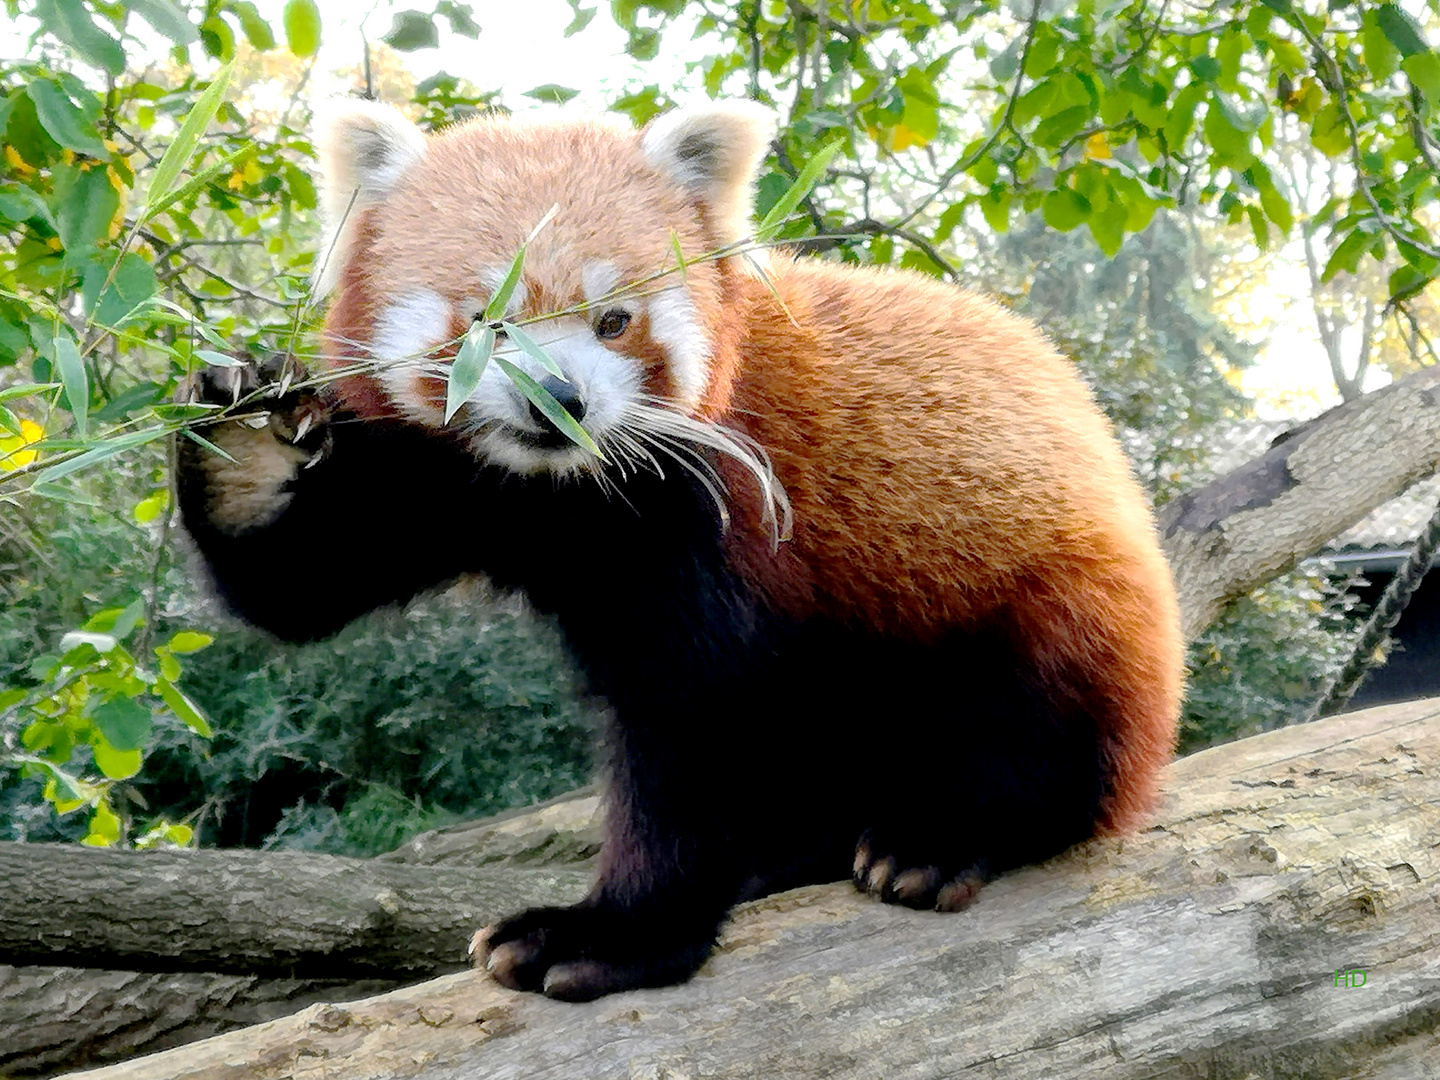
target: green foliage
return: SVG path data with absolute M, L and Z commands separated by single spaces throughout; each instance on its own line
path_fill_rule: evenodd
M 719 34 L 720 47 L 692 68 L 708 94 L 743 94 L 774 103 L 787 112 L 775 168 L 790 177 L 803 148 L 836 138 L 846 158 L 808 204 L 809 228 L 855 238 L 842 245 L 855 258 L 889 262 L 892 237 L 906 244 L 900 262 L 923 271 L 958 276 L 958 265 L 941 253 L 944 213 L 956 205 L 981 211 L 992 228 L 1003 232 L 1017 209 L 1062 232 L 1083 228 L 1105 254 L 1113 255 L 1163 207 L 1203 207 L 1232 224 L 1247 224 L 1262 250 L 1289 234 L 1297 215 L 1293 195 L 1271 172 L 1277 130 L 1296 124 L 1318 152 L 1347 159 L 1354 169 L 1353 185 L 1324 214 L 1333 252 L 1326 274 L 1355 269 L 1362 258 L 1399 254 L 1395 295 L 1434 279 L 1440 260 L 1426 209 L 1437 197 L 1440 59 L 1421 25 L 1394 3 L 1319 4 L 1243 0 L 1197 17 L 1195 7 L 1131 2 L 1039 5 L 923 0 L 855 5 L 843 0 L 784 6 L 750 0 L 734 5 L 695 5 L 666 0 L 612 0 L 614 18 L 629 34 L 628 51 L 639 60 L 656 55 L 661 34 L 672 26 Z M 615 106 L 642 122 L 666 96 L 658 84 L 633 90 Z M 899 213 L 871 214 L 878 205 L 893 205 Z
M 1348 658 L 1358 627 L 1353 611 L 1357 601 L 1325 576 L 1322 568 L 1286 574 L 1236 602 L 1192 643 L 1189 654 L 1189 678 L 1179 746 L 1183 753 L 1303 720 L 1329 678 Z
M 85 810 L 86 826 L 81 843 L 104 846 L 132 839 L 112 796 L 117 784 L 136 776 L 153 742 L 157 723 L 175 723 L 205 739 L 212 734 L 206 718 L 176 685 L 183 671 L 176 654 L 196 652 L 211 643 L 210 636 L 182 631 L 152 650 L 154 660 L 144 655 L 144 637 L 136 632 L 145 616 L 145 602 L 137 599 L 125 607 L 100 610 L 81 627 L 62 636 L 54 654 L 43 654 L 31 660 L 22 685 L 0 691 L 0 740 L 9 750 L 0 757 L 0 763 L 18 770 L 21 777 L 41 781 L 43 797 L 61 816 Z M 149 846 L 161 841 L 188 844 L 193 834 L 189 826 L 172 824 L 161 816 L 142 829 L 141 837 Z M 133 635 L 142 641 L 134 653 L 124 646 Z

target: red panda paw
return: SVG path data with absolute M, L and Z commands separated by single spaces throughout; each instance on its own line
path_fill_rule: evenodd
M 227 442 L 244 431 L 268 433 L 278 444 L 297 452 L 300 461 L 312 460 L 328 446 L 329 407 L 314 389 L 304 385 L 309 373 L 292 357 L 277 355 L 262 363 L 243 362 L 228 366 L 210 365 L 190 375 L 181 384 L 176 398 L 183 403 L 199 403 L 224 407 L 234 418 L 231 422 L 200 429 Z
M 907 851 L 903 846 L 889 843 L 879 830 L 865 831 L 857 844 L 852 879 L 857 890 L 888 903 L 894 903 L 918 909 L 954 912 L 968 907 L 988 878 L 983 861 L 960 865 L 944 860 L 931 861 Z
M 661 986 L 684 981 L 700 966 L 713 948 L 714 932 L 687 919 L 673 920 L 654 912 L 642 919 L 617 908 L 585 903 L 570 908 L 536 908 L 503 920 L 477 933 L 469 946 L 476 966 L 485 968 L 496 981 L 513 990 L 539 992 L 556 999 L 579 1002 L 638 987 Z

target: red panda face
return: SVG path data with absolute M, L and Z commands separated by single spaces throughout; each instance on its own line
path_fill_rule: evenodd
M 548 423 L 499 364 L 489 363 L 475 389 L 446 425 L 446 380 L 460 341 L 484 312 L 523 245 L 522 273 L 504 314 L 540 345 L 559 375 L 500 333 L 493 353 L 543 385 L 587 430 L 607 456 L 658 411 L 693 417 L 709 386 L 715 335 L 722 323 L 719 272 L 704 256 L 742 239 L 748 230 L 750 179 L 770 136 L 769 113 L 747 103 L 669 115 L 640 133 L 599 121 L 526 121 L 492 116 L 427 138 L 391 109 L 352 101 L 326 124 L 320 139 L 326 178 L 325 207 L 331 224 L 320 288 L 336 288 L 327 327 L 333 348 L 358 361 L 389 412 L 461 435 L 480 459 L 519 473 L 569 475 L 595 467 L 595 458 Z M 677 248 L 689 264 L 681 272 Z

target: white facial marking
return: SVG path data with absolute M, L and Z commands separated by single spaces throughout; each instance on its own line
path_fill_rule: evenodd
M 554 446 L 537 446 L 526 442 L 527 438 L 548 435 L 549 426 L 533 417 L 528 400 L 497 364 L 490 364 L 470 398 L 462 427 L 479 457 L 523 475 L 547 472 L 562 476 L 578 473 L 596 464 L 585 449 L 567 442 Z M 626 406 L 636 400 L 642 379 L 638 362 L 607 348 L 596 339 L 588 318 L 568 317 L 531 322 L 524 328 L 578 392 L 586 410 L 581 424 L 602 445 L 607 432 L 620 425 Z M 553 377 L 533 357 L 502 338 L 493 354 L 512 363 L 541 384 Z
M 449 335 L 450 306 L 438 293 L 427 289 L 419 289 L 404 295 L 379 313 L 371 345 L 372 356 L 384 364 L 378 372 L 392 400 L 407 416 L 420 417 L 434 410 L 432 405 L 417 398 L 414 385 L 414 374 L 426 354 Z
M 689 293 L 684 285 L 673 285 L 647 298 L 651 338 L 666 350 L 671 377 L 680 399 L 678 403 L 686 412 L 697 406 L 707 384 L 710 355 L 709 342 Z
M 582 270 L 582 285 L 587 303 L 593 304 L 611 293 L 621 282 L 621 276 L 618 270 L 613 264 L 603 261 L 593 261 L 585 264 Z

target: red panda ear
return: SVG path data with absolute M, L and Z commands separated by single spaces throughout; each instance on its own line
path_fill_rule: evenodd
M 749 100 L 733 100 L 670 112 L 652 121 L 642 132 L 642 149 L 650 162 L 705 204 L 716 232 L 715 240 L 723 246 L 743 239 L 750 234 L 753 209 L 752 187 L 756 172 L 767 151 L 777 123 L 773 111 Z
M 425 155 L 426 136 L 397 110 L 389 105 L 357 99 L 339 100 L 320 113 L 316 126 L 316 146 L 322 179 L 321 204 L 326 233 L 320 251 L 329 254 L 316 285 L 317 295 L 329 292 L 346 261 L 352 228 L 359 212 L 382 201 L 401 177 Z

